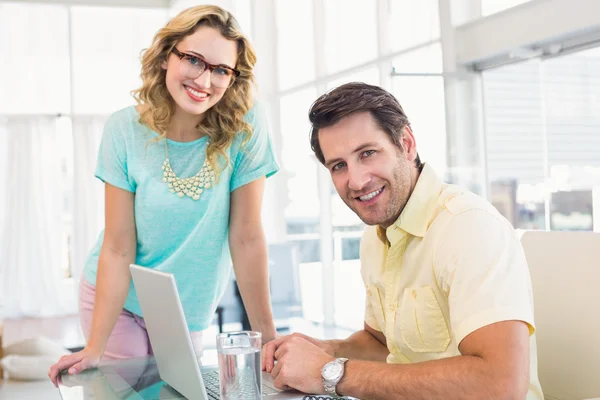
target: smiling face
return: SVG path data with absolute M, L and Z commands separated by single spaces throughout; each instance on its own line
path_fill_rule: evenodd
M 192 115 L 201 115 L 220 101 L 227 89 L 214 86 L 211 82 L 211 72 L 207 69 L 194 80 L 181 75 L 181 64 L 191 62 L 186 59 L 182 59 L 171 53 L 161 67 L 166 70 L 166 86 L 176 105 L 176 112 L 182 112 Z M 217 29 L 207 26 L 200 26 L 195 32 L 187 36 L 175 46 L 179 52 L 197 56 L 213 65 L 222 65 L 235 68 L 237 59 L 237 43 L 222 36 Z
M 380 128 L 369 112 L 359 112 L 344 118 L 332 126 L 320 129 L 318 135 L 319 143 L 325 160 L 324 164 L 330 172 L 335 188 L 342 199 L 358 216 L 367 225 L 379 225 L 386 228 L 394 223 L 404 208 L 415 186 L 418 172 L 414 164 L 417 152 L 413 134 L 408 126 L 404 128 L 400 148 L 393 143 L 387 133 Z

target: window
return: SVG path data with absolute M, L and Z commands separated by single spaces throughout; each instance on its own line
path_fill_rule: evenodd
M 600 106 L 600 54 L 598 48 L 542 61 L 535 60 L 487 71 L 483 73 L 485 108 L 488 176 L 492 200 L 497 207 L 517 228 L 563 230 L 594 230 L 594 220 L 600 212 L 599 188 L 600 184 Z
M 421 47 L 406 53 L 404 53 L 394 58 L 393 63 L 393 68 L 395 73 L 418 73 L 441 74 L 443 70 L 442 57 L 442 50 L 439 42 L 433 44 Z
M 317 97 L 315 88 L 310 88 L 281 98 L 281 125 L 283 144 L 281 161 L 286 173 L 290 175 L 289 184 L 289 191 L 290 201 L 286 210 L 286 219 L 291 220 L 305 219 L 309 231 L 315 232 L 318 227 L 318 223 L 307 221 L 314 220 L 318 221 L 319 211 L 319 201 L 317 189 L 315 184 L 316 180 L 318 162 L 314 156 L 309 144 L 309 130 L 308 109 Z
M 600 48 L 589 50 L 547 60 L 542 63 L 542 74 L 547 140 L 547 158 L 550 195 L 549 221 L 551 230 L 594 230 L 593 219 L 600 214 L 600 201 L 598 189 L 600 188 Z
M 481 11 L 483 16 L 486 16 L 503 11 L 516 6 L 517 6 L 528 2 L 532 0 L 481 0 Z
M 299 1 L 277 0 L 276 5 L 277 36 L 278 66 L 279 87 L 283 90 L 302 84 L 315 78 L 315 59 L 313 25 L 313 10 L 311 1 Z
M 416 139 L 417 147 L 421 160 L 433 167 L 440 176 L 444 175 L 446 168 L 446 137 L 443 77 L 404 77 L 400 76 L 394 78 L 394 94 L 402 106 L 409 120 Z
M 39 171 L 48 171 L 49 175 L 57 178 L 55 187 L 64 195 L 50 194 L 46 203 L 50 210 L 54 203 L 59 208 L 55 210 L 59 226 L 51 227 L 55 233 L 58 259 L 47 257 L 48 265 L 61 269 L 61 276 L 69 276 L 68 235 L 60 236 L 70 228 L 69 212 L 71 205 L 68 200 L 69 192 L 65 189 L 70 183 L 68 169 L 72 154 L 66 134 L 70 134 L 69 128 L 59 123 L 69 118 L 55 116 L 69 113 L 71 107 L 68 23 L 68 7 L 57 5 L 2 3 L 0 7 L 0 88 L 0 114 L 9 117 L 24 115 L 21 126 L 27 129 L 20 132 L 15 125 L 2 132 L 2 151 L 6 153 L 9 143 L 16 143 L 18 138 L 10 139 L 10 135 L 26 137 L 30 140 L 48 140 L 47 145 L 34 142 L 25 147 L 28 151 L 22 156 L 26 159 L 32 157 L 36 167 L 11 173 L 18 180 L 25 179 L 32 181 L 40 178 Z M 0 196 L 0 214 L 4 213 L 8 196 Z M 45 157 L 37 157 L 33 150 L 39 146 L 46 150 Z M 33 204 L 26 200 L 24 207 L 31 208 Z M 44 229 L 45 220 L 38 225 L 40 230 Z M 19 266 L 29 272 L 30 265 Z M 4 185 L 12 185 L 15 181 L 7 180 Z M 10 118 L 0 117 L 0 124 Z M 0 215 L 0 223 L 3 219 L 9 215 Z M 52 141 L 55 137 L 59 139 L 58 144 Z M 62 202 L 52 203 L 53 198 Z M 32 220 L 32 224 L 38 224 L 38 220 Z
M 545 181 L 544 128 L 539 59 L 528 62 L 483 72 L 485 108 L 485 124 L 489 188 L 492 202 L 499 210 L 516 228 L 531 229 L 545 229 L 545 200 L 546 196 Z
M 101 115 L 110 113 L 135 103 L 129 93 L 141 85 L 140 75 L 142 50 L 150 47 L 154 34 L 166 23 L 167 13 L 164 9 L 133 9 L 117 7 L 105 7 L 73 6 L 72 11 L 73 80 L 73 95 L 74 113 Z
M 441 74 L 442 66 L 440 45 L 437 43 L 400 55 L 393 60 L 393 67 L 396 74 L 393 78 L 393 93 L 400 103 L 409 120 L 416 139 L 417 147 L 421 160 L 432 166 L 441 177 L 445 174 L 447 162 L 446 158 L 446 135 L 444 93 L 444 82 Z M 412 74 L 424 74 L 420 76 Z
M 373 85 L 379 85 L 380 80 L 380 76 L 379 71 L 377 67 L 370 67 L 372 68 L 365 69 L 333 80 L 327 83 L 327 90 L 331 90 L 345 83 L 354 82 L 362 82 Z
M 233 0 L 235 6 L 235 10 L 234 15 L 241 27 L 242 31 L 246 36 L 252 40 L 252 2 L 251 0 Z
M 280 103 L 282 150 L 281 159 L 282 169 L 279 173 L 288 176 L 288 203 L 285 209 L 285 216 L 287 228 L 287 240 L 296 247 L 299 265 L 299 275 L 304 318 L 314 321 L 323 321 L 323 300 L 321 296 L 314 293 L 322 293 L 319 288 L 322 284 L 322 276 L 319 191 L 317 184 L 317 169 L 319 165 L 310 148 L 309 141 L 309 128 L 308 111 L 310 106 L 317 97 L 317 88 L 311 87 L 282 97 Z
M 3 114 L 49 114 L 68 113 L 70 109 L 70 101 L 68 17 L 68 8 L 64 6 L 34 4 L 0 3 L 0 66 L 0 109 Z
M 410 0 L 390 0 L 390 38 L 392 50 L 395 51 L 410 48 L 439 38 L 440 34 L 440 26 L 438 12 L 438 0 L 422 0 L 418 1 Z
M 327 72 L 332 73 L 365 63 L 377 57 L 376 6 L 376 1 L 372 0 L 323 0 L 325 7 L 325 48 Z
M 61 244 L 61 267 L 64 271 L 64 276 L 70 276 L 72 272 L 73 236 L 76 224 L 84 223 L 74 219 L 74 183 L 78 178 L 92 181 L 93 175 L 74 174 L 74 135 L 84 135 L 92 133 L 74 130 L 72 124 L 74 116 L 89 115 L 105 115 L 134 103 L 129 92 L 139 86 L 140 60 L 141 50 L 149 47 L 156 30 L 163 25 L 167 17 L 167 9 L 73 6 L 37 4 L 1 3 L 0 8 L 0 74 L 0 93 L 10 93 L 12 96 L 0 96 L 0 113 L 9 116 L 24 114 L 32 120 L 50 115 L 57 126 L 51 130 L 57 136 L 56 148 L 53 162 L 58 162 L 61 174 L 55 185 L 61 196 L 56 213 L 61 215 L 61 232 L 66 232 Z M 82 171 L 79 164 L 76 171 Z
M 61 151 L 60 157 L 61 171 L 61 178 L 57 185 L 63 194 L 63 206 L 61 211 L 63 224 L 63 230 L 65 234 L 65 240 L 62 241 L 63 248 L 61 252 L 62 260 L 61 264 L 64 269 L 64 277 L 68 278 L 72 276 L 71 256 L 70 256 L 73 233 L 73 181 L 74 177 L 73 172 L 74 168 L 73 157 L 73 137 L 72 126 L 70 117 L 57 117 L 56 124 L 57 137 Z

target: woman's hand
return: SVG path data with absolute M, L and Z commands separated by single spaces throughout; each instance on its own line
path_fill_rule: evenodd
M 61 357 L 57 363 L 50 367 L 48 375 L 55 387 L 58 387 L 58 377 L 61 371 L 67 369 L 69 374 L 72 375 L 76 374 L 84 370 L 97 367 L 103 352 L 92 349 L 88 349 L 87 347 L 81 351 Z

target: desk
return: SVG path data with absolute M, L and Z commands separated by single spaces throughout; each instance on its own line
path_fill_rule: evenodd
M 96 369 L 88 370 L 73 376 L 63 373 L 60 378 L 59 389 L 62 400 L 163 400 L 186 399 L 160 379 L 154 357 L 142 357 L 123 360 L 105 361 Z M 215 365 L 217 361 L 217 354 L 215 349 L 205 350 L 200 362 L 206 365 Z
M 103 361 L 97 369 L 87 370 L 73 376 L 63 373 L 60 379 L 59 390 L 62 400 L 119 400 L 123 399 L 134 400 L 147 400 L 186 399 L 160 379 L 154 357 L 142 357 L 122 360 Z M 204 350 L 200 363 L 206 365 L 216 365 L 218 361 L 216 348 Z
M 176 392 L 160 379 L 157 367 L 153 357 L 146 357 L 123 360 L 102 362 L 99 368 L 85 371 L 73 376 L 63 373 L 60 379 L 59 390 L 62 400 L 114 400 L 128 399 L 135 400 L 182 399 L 184 398 Z

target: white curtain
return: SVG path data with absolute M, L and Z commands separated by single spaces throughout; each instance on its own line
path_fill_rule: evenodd
M 64 114 L 70 111 L 69 68 L 69 30 L 68 9 L 65 5 L 47 4 L 30 4 L 22 2 L 0 2 L 0 113 L 4 115 L 11 114 Z
M 7 157 L 8 153 L 7 148 L 7 122 L 6 118 L 0 116 L 0 188 L 4 188 L 0 192 L 0 256 L 2 256 L 2 243 L 4 243 L 4 234 L 5 218 L 6 214 L 5 209 L 5 205 L 6 195 L 8 191 L 6 184 Z M 0 322 L 4 315 L 4 311 L 5 295 L 4 290 L 5 284 L 4 271 L 6 267 L 4 263 L 3 264 L 0 258 Z
M 103 225 L 103 186 L 93 176 L 100 133 L 103 121 L 97 118 L 77 117 L 83 115 L 105 115 L 134 103 L 129 92 L 139 86 L 140 57 L 142 49 L 149 47 L 156 30 L 164 25 L 169 15 L 168 8 L 131 8 L 0 1 L 0 307 L 0 317 L 3 303 L 5 316 L 43 316 L 77 312 L 76 279 L 65 279 L 69 261 L 73 278 L 80 276 L 88 252 Z M 59 118 L 58 141 L 54 117 L 42 118 L 37 115 L 75 115 L 73 122 L 67 117 Z M 67 237 L 71 238 L 69 255 Z
M 73 88 L 72 99 L 72 114 L 77 115 L 106 115 L 134 103 L 129 92 L 141 85 L 140 75 L 141 65 L 140 58 L 142 50 L 150 47 L 154 33 L 167 22 L 167 9 L 84 6 L 71 6 L 72 79 Z
M 104 117 L 74 117 L 72 121 L 73 139 L 73 157 L 74 161 L 73 182 L 73 232 L 71 246 L 71 273 L 74 278 L 80 278 L 87 255 L 104 225 L 104 187 L 101 181 L 94 177 L 98 150 L 105 119 Z
M 4 217 L 0 247 L 0 259 L 3 271 L 2 291 L 4 299 L 4 317 L 59 315 L 76 312 L 77 305 L 64 289 L 63 277 L 66 266 L 66 238 L 64 226 L 64 195 L 62 177 L 61 153 L 56 127 L 56 117 L 8 117 L 2 130 L 6 147 L 5 167 L 2 171 L 4 184 Z

